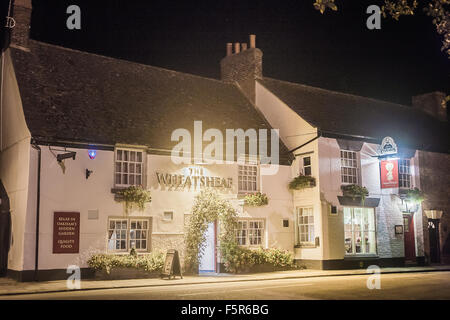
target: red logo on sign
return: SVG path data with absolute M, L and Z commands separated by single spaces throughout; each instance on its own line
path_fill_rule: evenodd
M 380 162 L 381 172 L 381 188 L 396 188 L 399 186 L 398 175 L 398 160 L 383 160 Z

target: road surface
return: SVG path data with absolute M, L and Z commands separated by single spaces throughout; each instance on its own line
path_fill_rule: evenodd
M 20 295 L 10 296 L 0 296 L 0 299 L 67 299 L 71 300 L 86 299 L 116 299 L 151 300 L 155 299 L 162 300 L 220 300 L 224 299 L 241 300 L 261 300 L 265 299 L 272 300 L 285 299 L 289 300 L 334 299 L 362 299 L 366 300 L 379 299 L 450 299 L 450 272 L 425 272 L 421 273 L 401 273 L 380 275 L 380 289 L 368 289 L 367 282 L 369 275 L 333 276 L 329 277 L 251 281 L 224 283 L 181 285 L 136 288 L 108 289 Z

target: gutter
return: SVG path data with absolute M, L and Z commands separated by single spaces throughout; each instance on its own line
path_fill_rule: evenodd
M 38 151 L 38 161 L 37 184 L 37 192 L 36 197 L 37 195 L 36 210 L 36 222 L 35 249 L 35 262 L 34 277 L 34 281 L 38 281 L 38 277 L 39 249 L 39 233 L 40 211 L 40 191 L 41 169 L 41 148 L 37 145 L 35 140 L 32 137 L 32 147 Z
M 301 145 L 293 149 L 288 151 L 288 153 L 292 153 L 297 150 L 303 147 L 319 138 L 321 135 L 322 137 L 322 132 L 319 130 L 318 129 L 317 135 L 313 138 L 309 140 Z

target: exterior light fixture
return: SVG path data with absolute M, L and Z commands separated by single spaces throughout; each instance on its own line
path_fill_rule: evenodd
M 95 159 L 97 151 L 95 150 L 88 150 L 88 152 L 89 158 L 93 160 L 94 159 Z

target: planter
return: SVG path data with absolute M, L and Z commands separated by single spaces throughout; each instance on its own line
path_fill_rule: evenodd
M 159 278 L 161 273 L 160 271 L 156 272 L 148 272 L 144 270 L 131 268 L 113 268 L 109 274 L 104 270 L 99 271 L 95 271 L 95 280 L 117 280 L 136 279 Z
M 291 190 L 302 190 L 308 188 L 312 188 L 316 186 L 316 181 L 314 177 L 308 176 L 304 176 L 300 175 L 292 180 L 289 184 L 288 188 Z

